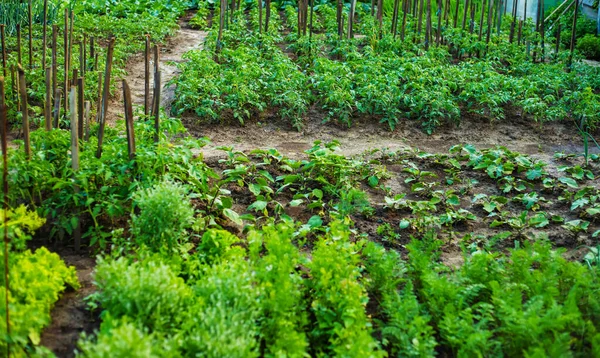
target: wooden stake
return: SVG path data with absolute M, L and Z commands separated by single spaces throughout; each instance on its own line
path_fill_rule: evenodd
M 52 120 L 51 116 L 52 104 L 52 70 L 49 66 L 45 70 L 46 89 L 45 100 L 44 114 L 45 120 L 45 127 L 48 132 L 52 129 Z
M 54 105 L 53 114 L 54 128 L 59 128 L 59 122 L 61 105 L 62 95 L 63 92 L 61 88 L 56 88 L 55 92 L 54 93 Z
M 522 35 L 523 24 L 524 22 L 523 20 L 519 20 L 518 37 L 518 43 L 519 47 L 521 45 Z
M 95 39 L 94 37 L 90 37 L 90 58 L 92 61 L 92 71 L 97 71 L 95 59 L 95 54 L 96 56 L 95 49 Z
M 77 92 L 75 86 L 72 86 L 69 98 L 70 108 L 71 136 L 71 155 L 72 169 L 75 175 L 79 170 L 79 147 L 78 128 L 77 97 Z M 73 231 L 74 246 L 75 252 L 79 252 L 81 243 L 81 218 L 77 216 L 77 223 Z M 79 193 L 80 189 L 78 184 L 76 182 L 73 187 L 75 194 Z
M 115 38 L 112 38 L 109 43 L 107 52 L 107 56 L 104 79 L 104 88 L 102 98 L 102 105 L 99 120 L 98 145 L 96 156 L 97 158 L 101 158 L 102 154 L 102 148 L 104 135 L 104 131 L 106 119 L 106 115 L 108 108 L 108 104 L 110 92 L 110 84 L 111 78 L 113 57 L 115 41 Z
M 456 6 L 453 21 L 453 27 L 456 28 L 458 23 L 459 9 L 460 0 L 456 0 Z
M 52 59 L 51 57 L 52 64 L 51 66 L 52 70 L 52 93 L 55 94 L 58 86 L 58 74 L 57 51 L 57 45 L 58 29 L 58 25 L 52 25 Z
M 83 77 L 79 77 L 77 81 L 77 87 L 78 91 L 77 98 L 78 125 L 78 136 L 81 141 L 84 137 L 84 117 L 85 113 L 84 104 L 84 98 L 85 80 Z
M 133 109 L 131 97 L 131 92 L 128 84 L 125 79 L 122 80 L 123 90 L 123 94 L 125 111 L 125 115 L 127 136 L 129 159 L 134 161 L 135 155 L 135 135 L 134 130 Z
M 492 14 L 493 10 L 493 1 L 495 0 L 490 0 L 488 4 L 488 26 L 486 38 L 486 44 L 489 44 L 491 36 L 492 22 L 493 18 Z
M 85 101 L 84 108 L 84 112 L 85 132 L 85 141 L 87 142 L 89 141 L 90 129 L 90 120 L 91 102 L 89 101 Z
M 47 33 L 48 11 L 48 0 L 44 0 L 43 17 L 43 30 L 42 49 L 43 47 L 42 56 L 42 68 L 46 68 L 46 61 L 47 39 Z
M 30 132 L 29 127 L 28 110 L 26 86 L 25 73 L 22 67 L 18 65 L 19 88 L 21 103 L 22 122 L 25 148 L 25 152 L 27 160 L 31 160 Z
M 87 69 L 87 61 L 86 57 L 87 45 L 87 35 L 84 34 L 83 40 L 80 44 L 80 71 L 81 77 L 85 78 Z

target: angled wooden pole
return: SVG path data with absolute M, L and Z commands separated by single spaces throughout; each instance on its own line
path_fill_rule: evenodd
M 58 87 L 58 68 L 57 47 L 58 29 L 58 25 L 52 25 L 52 56 L 51 60 L 52 64 L 51 63 L 52 73 L 52 93 L 55 94 Z
M 160 119 L 160 112 L 161 90 L 161 71 L 156 71 L 154 78 L 154 94 L 153 107 L 152 116 L 154 117 L 155 125 L 155 135 L 154 139 L 155 143 L 159 143 Z

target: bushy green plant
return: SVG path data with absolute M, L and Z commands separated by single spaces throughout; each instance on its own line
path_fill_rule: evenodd
M 108 314 L 103 320 L 102 324 L 98 333 L 93 337 L 88 337 L 84 335 L 78 344 L 77 357 L 96 358 L 130 357 L 135 358 L 143 358 L 178 357 L 182 356 L 178 352 L 174 341 L 166 339 L 155 332 L 151 333 L 147 328 L 140 328 L 130 321 L 126 317 L 119 319 L 111 318 Z
M 150 257 L 133 263 L 127 258 L 111 259 L 100 259 L 96 268 L 95 279 L 98 291 L 92 295 L 93 301 L 104 309 L 114 318 L 128 317 L 140 327 L 145 327 L 153 331 L 166 331 L 178 329 L 183 319 L 185 310 L 192 302 L 192 291 L 177 274 L 172 267 L 164 263 L 159 259 Z
M 187 230 L 192 226 L 194 219 L 194 211 L 187 195 L 186 189 L 182 185 L 167 181 L 163 181 L 148 189 L 143 189 L 134 194 L 134 204 L 140 213 L 132 215 L 131 223 L 134 240 L 140 244 L 146 246 L 155 251 L 159 251 L 165 248 L 171 250 L 176 245 L 188 241 Z
M 577 48 L 586 58 L 594 60 L 600 60 L 600 37 L 596 36 L 592 34 L 586 34 L 585 36 L 577 40 Z

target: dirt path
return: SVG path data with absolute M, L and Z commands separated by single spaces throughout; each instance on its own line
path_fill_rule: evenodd
M 425 134 L 416 121 L 402 121 L 395 130 L 391 131 L 376 118 L 366 117 L 356 121 L 350 129 L 330 123 L 322 124 L 322 115 L 313 110 L 308 116 L 303 131 L 297 131 L 290 128 L 290 124 L 277 119 L 268 117 L 255 119 L 242 126 L 235 124 L 201 124 L 196 117 L 184 118 L 184 122 L 192 134 L 199 137 L 208 137 L 212 143 L 202 150 L 206 159 L 225 156 L 223 152 L 215 148 L 219 146 L 232 146 L 241 151 L 274 148 L 278 149 L 281 153 L 293 158 L 301 157 L 304 151 L 312 147 L 314 142 L 318 140 L 325 142 L 337 139 L 341 145 L 341 153 L 347 155 L 359 154 L 371 149 L 382 149 L 397 150 L 407 148 L 416 148 L 434 153 L 447 152 L 450 147 L 457 144 L 471 144 L 481 149 L 500 145 L 544 161 L 554 166 L 554 153 L 563 151 L 567 153 L 583 153 L 582 141 L 572 123 L 562 122 L 538 123 L 517 113 L 509 113 L 506 120 L 490 122 L 489 120 L 472 117 L 463 117 L 460 123 L 446 125 L 440 128 L 432 135 Z M 598 153 L 597 148 L 592 148 L 592 152 Z
M 190 14 L 180 20 L 180 27 L 175 36 L 171 38 L 161 47 L 160 64 L 162 88 L 161 95 L 161 107 L 165 108 L 166 112 L 170 113 L 170 107 L 175 95 L 175 85 L 167 86 L 168 82 L 172 80 L 178 73 L 177 64 L 183 61 L 182 56 L 187 52 L 194 49 L 201 49 L 208 32 L 191 29 L 189 25 Z M 125 78 L 131 89 L 132 101 L 134 105 L 144 106 L 144 76 L 145 66 L 143 53 L 131 57 L 127 65 L 126 70 L 127 74 Z M 108 107 L 107 119 L 108 123 L 113 123 L 117 120 L 124 118 L 124 112 L 121 91 L 121 85 L 119 84 L 119 90 L 116 97 L 112 99 Z M 153 85 L 151 79 L 151 94 Z M 152 62 L 150 66 L 155 66 Z
M 95 260 L 88 255 L 76 254 L 70 250 L 64 250 L 64 252 L 59 251 L 58 253 L 68 266 L 75 266 L 81 287 L 78 291 L 72 291 L 64 293 L 53 309 L 52 314 L 52 322 L 43 332 L 41 339 L 41 345 L 47 347 L 58 357 L 70 358 L 75 356 L 75 348 L 82 332 L 90 334 L 99 327 L 99 319 L 88 310 L 84 299 L 95 291 L 92 274 L 95 266 Z

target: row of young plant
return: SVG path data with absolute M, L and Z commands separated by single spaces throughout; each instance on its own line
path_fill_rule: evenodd
M 545 239 L 529 242 L 504 254 L 483 249 L 464 254 L 464 265 L 454 270 L 439 262 L 443 243 L 431 230 L 407 245 L 409 253 L 404 261 L 397 253 L 367 240 L 355 230 L 349 217 L 342 213 L 332 215 L 328 224 L 313 218 L 305 223 L 286 217 L 246 228 L 240 237 L 219 229 L 199 230 L 195 225 L 192 202 L 194 195 L 179 184 L 164 182 L 136 194 L 134 201 L 138 210 L 130 218 L 131 231 L 115 233 L 123 239 L 115 242 L 113 254 L 100 261 L 96 276 L 99 291 L 93 296 L 92 303 L 103 309 L 103 324 L 96 337 L 85 337 L 80 343 L 79 355 L 85 357 L 106 357 L 137 352 L 144 357 L 205 355 L 240 357 L 272 355 L 298 356 L 327 355 L 381 357 L 388 354 L 430 356 L 441 354 L 452 356 L 489 355 L 594 355 L 598 353 L 600 338 L 597 325 L 599 280 L 595 266 L 591 270 L 578 263 L 566 261 Z M 312 155 L 337 162 L 341 170 L 343 160 L 321 147 L 313 150 Z M 322 172 L 313 179 L 331 180 Z
M 175 82 L 177 86 L 176 107 L 181 111 L 195 111 L 202 119 L 219 120 L 228 119 L 221 112 L 232 113 L 241 123 L 268 111 L 269 107 L 277 108 L 279 116 L 291 120 L 293 126 L 299 128 L 309 106 L 315 104 L 327 112 L 325 120 L 333 120 L 348 126 L 365 115 L 373 115 L 393 129 L 404 119 L 417 119 L 428 133 L 446 122 L 459 122 L 462 116 L 471 113 L 493 120 L 505 119 L 506 110 L 521 112 L 539 122 L 572 118 L 594 129 L 599 119 L 600 107 L 598 69 L 577 62 L 571 72 L 566 72 L 564 59 L 542 64 L 533 64 L 519 44 L 506 42 L 503 36 L 494 35 L 490 44 L 465 31 L 453 29 L 443 33 L 447 45 L 425 52 L 411 40 L 401 41 L 389 32 L 390 19 L 386 18 L 386 30 L 381 35 L 373 19 L 361 6 L 357 11 L 360 22 L 356 28 L 367 36 L 353 40 L 337 40 L 334 8 L 322 4 L 314 14 L 315 35 L 298 37 L 296 10 L 292 7 L 286 8 L 284 21 L 291 30 L 285 41 L 298 58 L 292 61 L 274 45 L 282 42 L 276 34 L 278 22 L 273 23 L 269 34 L 261 34 L 249 32 L 240 13 L 225 32 L 220 59 L 213 52 L 216 46 L 213 40 L 207 41 L 204 51 L 194 51 L 188 55 L 189 61 L 181 65 L 182 74 Z M 453 58 L 457 52 L 463 54 L 481 54 L 455 63 Z M 409 28 L 415 26 L 415 20 L 410 14 L 407 19 Z M 533 39 L 537 34 L 527 30 L 525 35 Z M 226 79 L 216 75 L 222 72 L 227 73 Z M 253 8 L 251 17 L 255 20 L 257 11 Z M 526 29 L 534 25 L 528 22 Z

